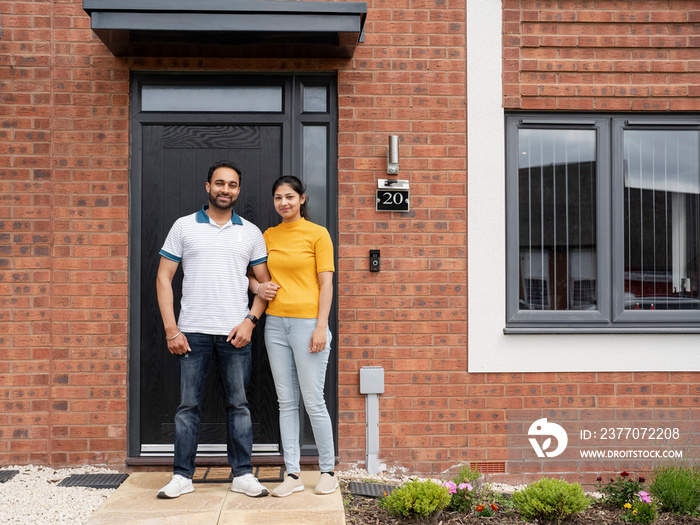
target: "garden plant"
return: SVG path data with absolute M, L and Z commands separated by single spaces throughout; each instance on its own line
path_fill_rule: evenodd
M 585 495 L 581 486 L 576 483 L 571 484 L 562 480 L 543 478 L 520 491 L 516 491 L 513 496 L 513 504 L 521 516 L 528 520 L 539 520 L 560 521 L 586 509 L 591 503 L 591 499 Z
M 481 475 L 478 471 L 473 470 L 470 468 L 463 468 L 457 476 L 453 480 L 444 482 L 442 485 L 448 488 L 451 498 L 447 509 L 463 513 L 468 513 L 474 505 L 478 492 L 476 485 Z
M 628 472 L 623 471 L 614 478 L 610 478 L 609 482 L 604 483 L 602 477 L 597 477 L 597 490 L 603 494 L 603 501 L 612 505 L 618 508 L 622 508 L 626 504 L 633 504 L 638 497 L 637 494 L 643 490 L 643 486 L 646 481 L 644 477 L 640 476 L 635 479 Z
M 654 480 L 648 489 L 659 502 L 663 511 L 680 514 L 698 515 L 698 509 L 700 505 L 700 470 L 696 467 L 665 466 L 654 469 Z
M 637 499 L 632 503 L 625 503 L 623 506 L 624 511 L 622 517 L 623 520 L 632 523 L 648 524 L 653 522 L 656 518 L 657 512 L 656 506 L 649 494 L 645 491 L 640 491 L 637 495 Z
M 413 480 L 395 489 L 387 496 L 380 499 L 380 505 L 392 515 L 402 517 L 426 517 L 445 508 L 450 503 L 451 497 L 448 488 L 430 480 L 425 481 Z

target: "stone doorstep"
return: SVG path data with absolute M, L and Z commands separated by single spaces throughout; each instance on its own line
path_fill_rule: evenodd
M 331 495 L 320 496 L 313 493 L 313 489 L 320 475 L 319 471 L 302 471 L 301 476 L 306 488 L 304 492 L 297 493 L 285 498 L 275 498 L 271 496 L 260 498 L 253 498 L 229 491 L 230 483 L 215 483 L 195 484 L 195 492 L 170 500 L 157 498 L 156 494 L 170 479 L 171 472 L 132 473 L 93 515 L 86 525 L 220 525 L 257 525 L 262 523 L 269 525 L 345 525 L 344 509 L 340 489 Z M 271 492 L 278 483 L 263 483 Z

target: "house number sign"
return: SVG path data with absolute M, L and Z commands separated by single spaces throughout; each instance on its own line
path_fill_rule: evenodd
M 379 179 L 378 184 L 378 188 L 376 192 L 376 211 L 399 212 L 406 212 L 410 210 L 410 194 L 408 180 L 395 180 Z

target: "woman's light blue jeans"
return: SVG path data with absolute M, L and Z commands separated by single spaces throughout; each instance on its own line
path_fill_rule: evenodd
M 332 424 L 324 399 L 324 387 L 327 365 L 330 353 L 331 333 L 327 329 L 327 345 L 323 351 L 316 353 L 309 352 L 309 344 L 318 320 L 312 319 L 279 317 L 267 315 L 265 327 L 265 342 L 278 399 L 280 414 L 280 431 L 286 469 L 288 473 L 300 473 L 300 415 L 299 411 L 300 391 L 311 424 L 319 455 L 319 466 L 322 473 L 334 471 L 335 459 Z

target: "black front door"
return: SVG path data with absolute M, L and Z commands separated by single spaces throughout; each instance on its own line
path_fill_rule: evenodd
M 225 159 L 235 162 L 242 170 L 241 193 L 234 208 L 236 213 L 254 223 L 263 231 L 280 222 L 272 204 L 271 187 L 275 179 L 284 174 L 301 174 L 311 192 L 316 192 L 316 222 L 323 223 L 335 238 L 333 203 L 328 197 L 328 181 L 335 177 L 328 146 L 320 153 L 318 144 L 332 144 L 335 118 L 323 120 L 323 114 L 331 115 L 333 105 L 328 105 L 327 112 L 318 111 L 320 88 L 327 89 L 329 101 L 332 87 L 329 77 L 315 77 L 305 83 L 290 76 L 274 78 L 266 83 L 250 79 L 206 79 L 206 86 L 189 79 L 145 75 L 135 79 L 132 91 L 132 219 L 129 423 L 129 456 L 171 455 L 174 436 L 173 418 L 179 400 L 176 358 L 168 354 L 155 291 L 155 279 L 160 258 L 158 253 L 175 219 L 199 210 L 207 201 L 205 186 L 208 168 L 214 162 Z M 264 316 L 253 334 L 253 373 L 248 393 L 254 432 L 254 454 L 280 454 L 277 402 L 264 344 Z M 224 411 L 217 370 L 211 368 L 203 411 L 199 454 L 224 455 L 226 434 Z M 332 418 L 336 419 L 336 361 L 333 355 L 325 392 Z M 175 310 L 178 315 L 182 275 L 180 268 L 174 280 Z M 308 427 L 302 436 L 304 453 L 315 453 Z M 304 85 L 309 86 L 308 107 L 313 109 L 304 117 Z
M 232 160 L 242 170 L 241 193 L 234 209 L 236 213 L 258 225 L 262 230 L 277 223 L 269 190 L 275 179 L 281 175 L 281 129 L 277 126 L 148 125 L 143 128 L 143 159 L 144 173 L 141 227 L 143 235 L 141 281 L 153 284 L 159 263 L 158 253 L 171 226 L 178 217 L 189 214 L 207 204 L 206 175 L 210 165 L 219 160 Z M 163 349 L 164 334 L 154 287 L 146 287 L 142 293 L 141 329 L 142 366 L 141 399 L 141 437 L 144 444 L 168 444 L 173 442 L 174 432 L 173 415 L 178 404 L 177 375 L 176 359 Z M 263 340 L 264 320 L 253 333 L 253 373 L 248 393 L 256 446 L 274 452 L 279 439 L 276 415 L 276 400 Z M 200 444 L 205 445 L 226 443 L 226 429 L 222 416 L 224 408 L 217 371 L 212 367 L 203 409 Z M 174 283 L 176 316 L 179 311 L 182 275 L 180 267 Z M 222 306 L 211 305 L 212 310 Z

